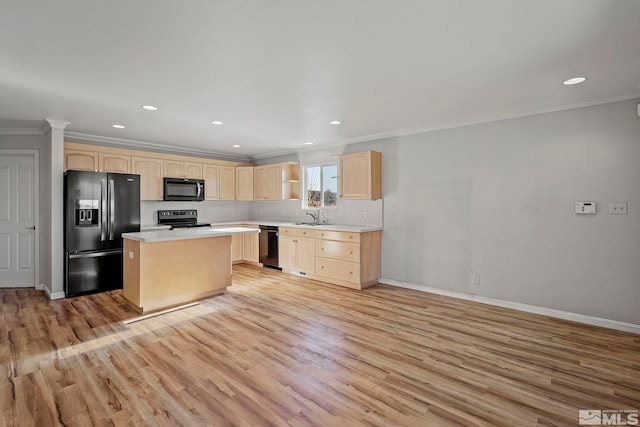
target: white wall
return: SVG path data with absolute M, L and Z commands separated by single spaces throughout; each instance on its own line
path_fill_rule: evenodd
M 401 138 L 395 143 L 384 145 L 385 230 L 383 244 L 383 277 L 461 292 L 469 291 L 469 275 L 479 274 L 481 283 L 476 293 L 480 295 L 633 323 L 640 324 L 640 312 L 637 305 L 640 300 L 640 120 L 636 113 L 636 102 L 616 103 Z M 598 203 L 597 216 L 579 216 L 574 213 L 574 201 L 592 200 Z M 608 206 L 611 201 L 628 201 L 629 215 L 609 215 Z
M 458 292 L 469 292 L 470 276 L 480 274 L 480 285 L 474 293 L 484 296 L 632 323 L 640 324 L 640 122 L 636 112 L 636 101 L 626 101 L 590 107 L 346 146 L 346 151 L 353 152 L 373 149 L 383 153 L 383 278 Z M 574 215 L 574 201 L 591 200 L 598 202 L 598 215 L 588 217 Z M 629 202 L 629 215 L 610 215 L 608 204 L 613 201 Z M 313 155 L 319 157 L 336 154 L 337 149 L 326 149 Z M 265 163 L 292 159 L 287 157 L 261 161 Z

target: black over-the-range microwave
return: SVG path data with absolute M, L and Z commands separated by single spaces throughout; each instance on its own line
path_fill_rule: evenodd
M 200 179 L 174 178 L 170 178 L 164 177 L 164 195 L 163 199 L 166 201 L 202 201 L 205 199 L 204 180 Z

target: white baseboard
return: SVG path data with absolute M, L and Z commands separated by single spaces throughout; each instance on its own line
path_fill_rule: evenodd
M 53 300 L 65 298 L 65 293 L 63 292 L 59 292 L 51 293 L 50 289 L 45 285 L 41 284 L 36 287 L 39 290 L 44 290 L 50 300 Z
M 397 281 L 392 279 L 380 278 L 378 283 L 435 294 L 502 307 L 566 320 L 628 332 L 640 334 L 640 325 L 575 313 L 532 305 L 486 297 L 460 292 L 451 291 L 405 282 Z

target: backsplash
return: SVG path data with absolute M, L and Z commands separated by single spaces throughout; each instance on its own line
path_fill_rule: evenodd
M 141 201 L 141 225 L 152 225 L 157 223 L 157 210 L 177 210 L 196 209 L 198 213 L 198 221 L 203 222 L 216 222 L 250 220 L 264 220 L 302 222 L 311 222 L 311 217 L 306 215 L 299 200 L 292 200 L 288 201 L 216 201 L 190 202 Z M 331 224 L 336 224 L 366 226 L 383 226 L 383 200 L 338 200 L 336 208 L 322 209 L 322 219 Z
M 337 200 L 337 208 L 328 208 L 322 210 L 322 219 L 326 219 L 328 224 L 336 224 L 366 226 L 383 226 L 383 200 Z M 311 217 L 305 214 L 306 211 L 301 208 L 301 203 L 298 199 L 291 201 L 255 201 L 250 204 L 250 220 L 267 220 L 301 222 L 308 222 L 312 221 Z
M 177 210 L 196 209 L 198 212 L 198 220 L 201 222 L 221 222 L 228 221 L 245 220 L 249 219 L 250 211 L 249 205 L 254 202 L 242 201 L 214 201 L 192 202 L 143 201 L 141 203 L 141 225 L 151 225 L 157 223 L 157 210 Z

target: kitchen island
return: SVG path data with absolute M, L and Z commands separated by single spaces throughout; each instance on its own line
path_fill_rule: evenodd
M 172 230 L 159 230 L 123 234 L 123 295 L 136 310 L 143 313 L 165 309 L 223 293 L 231 283 L 231 236 L 237 234 L 260 233 L 257 229 L 238 227 L 212 228 L 187 228 Z

